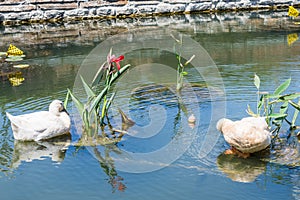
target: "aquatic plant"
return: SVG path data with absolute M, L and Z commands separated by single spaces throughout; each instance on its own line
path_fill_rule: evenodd
M 122 67 L 121 68 L 120 63 L 125 57 L 122 55 L 118 57 L 112 54 L 112 50 L 110 50 L 106 60 L 101 66 L 98 70 L 93 79 L 91 85 L 87 84 L 83 77 L 81 77 L 82 83 L 87 96 L 86 102 L 82 101 L 74 94 L 73 94 L 69 88 L 65 100 L 65 108 L 67 105 L 68 100 L 70 96 L 80 114 L 81 118 L 83 122 L 84 130 L 91 134 L 98 131 L 98 126 L 102 127 L 106 125 L 105 122 L 106 117 L 108 121 L 107 113 L 115 96 L 115 93 L 109 93 L 112 84 L 131 66 L 128 64 Z M 99 93 L 96 91 L 100 91 Z
M 259 76 L 255 74 L 254 77 L 254 84 L 257 89 L 257 97 L 256 114 L 252 111 L 249 104 L 246 110 L 248 114 L 252 116 L 257 117 L 261 116 L 266 117 L 266 120 L 269 126 L 274 125 L 277 127 L 273 130 L 278 132 L 284 122 L 288 123 L 291 129 L 297 128 L 296 124 L 295 124 L 299 113 L 300 107 L 300 92 L 293 93 L 287 94 L 283 94 L 289 86 L 291 82 L 291 78 L 288 79 L 275 89 L 273 93 L 265 92 L 260 92 L 260 80 Z M 290 107 L 295 108 L 293 116 L 291 120 L 288 119 L 289 114 L 288 109 Z M 294 102 L 297 101 L 297 103 Z
M 182 36 L 178 39 L 174 37 L 171 33 L 171 36 L 175 41 L 174 51 L 176 55 L 177 63 L 177 81 L 176 90 L 179 91 L 182 89 L 183 85 L 183 78 L 189 73 L 185 71 L 185 67 L 194 59 L 195 55 L 192 55 L 189 60 L 184 63 L 182 63 L 182 61 L 181 52 L 175 50 L 176 48 L 176 44 L 179 45 L 179 49 L 181 45 L 182 47 L 183 42 L 182 41 Z

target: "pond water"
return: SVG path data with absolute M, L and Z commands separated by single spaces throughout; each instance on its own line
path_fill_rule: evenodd
M 143 29 L 137 27 L 126 32 L 79 44 L 70 42 L 65 46 L 56 41 L 47 45 L 43 49 L 25 48 L 27 57 L 21 62 L 31 65 L 28 69 L 20 69 L 25 80 L 20 86 L 13 87 L 5 76 L 1 76 L 0 89 L 0 193 L 1 199 L 112 199 L 238 199 L 300 199 L 299 141 L 295 136 L 284 138 L 277 157 L 273 151 L 265 157 L 255 156 L 245 159 L 222 155 L 228 146 L 215 127 L 216 120 L 223 116 L 233 119 L 239 119 L 247 116 L 246 109 L 248 103 L 254 109 L 256 102 L 256 89 L 253 83 L 254 73 L 261 77 L 261 90 L 272 92 L 281 83 L 291 77 L 292 81 L 288 93 L 299 91 L 300 61 L 300 44 L 298 40 L 289 46 L 287 37 L 291 34 L 300 34 L 298 30 L 280 30 L 262 26 L 258 29 L 241 28 L 235 31 L 223 31 L 220 23 L 217 31 L 209 31 L 199 28 L 193 30 L 178 28 L 174 34 L 184 33 L 182 55 L 187 60 L 192 54 L 201 59 L 185 69 L 188 73 L 185 79 L 187 86 L 180 95 L 175 93 L 177 60 L 169 42 L 164 37 L 173 31 L 154 27 Z M 117 145 L 76 146 L 81 134 L 76 108 L 70 103 L 67 108 L 72 118 L 71 139 L 66 137 L 59 140 L 39 143 L 14 141 L 10 124 L 4 112 L 16 115 L 46 109 L 53 99 L 64 100 L 67 88 L 71 88 L 80 95 L 79 73 L 88 79 L 94 74 L 100 61 L 104 60 L 110 45 L 114 47 L 114 54 L 125 54 L 124 63 L 130 63 L 132 68 L 115 84 L 116 97 L 109 115 L 114 126 L 119 129 L 122 121 L 116 109 L 120 108 L 132 118 L 136 123 Z M 196 115 L 197 123 L 191 128 L 187 122 L 187 118 L 192 112 Z M 170 89 L 160 89 L 149 92 L 149 87 L 159 88 L 158 85 L 168 85 Z M 5 72 L 18 71 L 6 66 Z M 284 127 L 281 131 L 283 135 L 289 131 Z M 237 24 L 232 26 L 232 30 L 241 26 Z M 201 15 L 195 18 L 202 20 Z M 2 45 L 1 49 L 8 48 Z

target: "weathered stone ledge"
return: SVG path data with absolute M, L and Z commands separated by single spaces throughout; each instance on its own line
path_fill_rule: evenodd
M 290 32 L 299 30 L 299 25 L 294 24 L 294 20 L 290 20 L 290 18 L 284 15 L 287 11 L 281 12 L 252 11 L 254 12 L 239 12 L 196 14 L 191 15 L 187 14 L 168 16 L 158 16 L 135 18 L 114 19 L 94 20 L 89 20 L 79 21 L 75 23 L 71 21 L 59 23 L 48 23 L 40 24 L 36 23 L 27 25 L 13 26 L 0 26 L 0 32 L 1 36 L 0 45 L 3 49 L 0 51 L 4 51 L 10 43 L 17 44 L 21 48 L 25 50 L 33 48 L 37 48 L 43 50 L 52 45 L 62 47 L 66 47 L 70 45 L 87 46 L 92 46 L 106 39 L 110 35 L 114 35 L 122 32 L 147 29 L 151 29 L 167 27 L 171 29 L 187 32 L 209 34 L 221 32 L 223 33 L 256 32 L 263 30 L 278 31 L 286 31 Z
M 125 0 L 112 3 L 101 1 L 101 4 L 97 1 L 65 0 L 29 0 L 23 1 L 19 0 L 0 2 L 0 23 L 3 23 L 4 25 L 34 23 L 80 20 L 90 19 L 113 18 L 140 17 L 167 14 L 202 12 L 231 11 L 248 10 L 273 9 L 271 10 L 286 9 L 289 5 L 300 6 L 300 0 L 258 0 L 254 1 L 248 0 L 169 0 L 151 1 Z

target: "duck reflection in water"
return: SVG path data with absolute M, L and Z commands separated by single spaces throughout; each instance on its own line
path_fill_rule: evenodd
M 53 162 L 61 163 L 64 159 L 66 151 L 68 147 L 71 143 L 71 136 L 70 134 L 66 134 L 61 136 L 50 139 L 46 141 L 41 141 L 37 142 L 33 141 L 23 141 L 15 140 L 14 143 L 14 147 L 11 165 L 11 168 L 15 169 L 19 167 L 19 165 L 23 162 L 31 162 L 34 160 L 43 160 L 47 157 L 51 158 Z
M 295 132 L 299 130 L 290 130 L 286 132 L 280 132 L 277 137 L 273 138 L 271 147 L 259 152 L 254 153 L 253 156 L 246 159 L 231 154 L 231 155 L 226 154 L 226 151 L 217 157 L 217 165 L 220 171 L 221 171 L 234 181 L 241 182 L 253 182 L 261 174 L 266 171 L 266 164 L 275 163 L 273 164 L 279 165 L 286 166 L 290 168 L 300 167 L 300 141 L 297 133 Z M 276 178 L 277 177 L 282 177 L 283 172 L 278 176 L 275 170 L 271 175 Z M 285 181 L 280 178 L 275 182 L 279 183 Z M 288 172 L 286 175 L 288 176 Z
M 247 159 L 245 159 L 232 155 L 230 155 L 222 153 L 222 154 L 218 156 L 217 161 L 217 165 L 220 171 L 221 171 L 228 176 L 227 177 L 234 181 L 238 182 L 249 183 L 255 181 L 256 178 L 261 174 L 265 172 L 266 168 L 266 162 L 261 161 L 260 159 L 256 157 L 252 157 Z

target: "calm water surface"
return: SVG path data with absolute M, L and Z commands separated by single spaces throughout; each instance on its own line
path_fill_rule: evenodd
M 132 90 L 140 86 L 162 81 L 174 83 L 176 61 L 171 53 L 148 49 L 140 50 L 127 53 L 125 62 L 133 63 L 134 73 L 128 73 L 117 83 L 118 93 L 110 114 L 113 124 L 120 125 L 120 120 L 116 110 L 119 106 L 124 109 L 129 108 L 130 115 L 140 127 L 151 124 L 151 117 L 161 119 L 167 118 L 168 122 L 161 127 L 156 135 L 146 138 L 139 137 L 137 126 L 130 128 L 132 135 L 125 136 L 117 146 L 77 147 L 76 143 L 80 136 L 75 123 L 76 110 L 69 104 L 68 109 L 72 116 L 71 143 L 68 147 L 68 139 L 55 143 L 24 143 L 14 141 L 9 121 L 5 115 L 6 111 L 15 114 L 29 113 L 35 110 L 45 110 L 53 98 L 64 99 L 67 88 L 72 88 L 80 66 L 89 53 L 98 43 L 96 42 L 79 46 L 49 46 L 50 54 L 35 54 L 29 51 L 25 62 L 31 65 L 30 69 L 22 70 L 25 81 L 21 86 L 13 87 L 4 77 L 0 83 L 0 191 L 1 199 L 74 199 L 199 199 L 300 199 L 299 141 L 293 137 L 292 141 L 286 141 L 287 145 L 283 147 L 282 159 L 267 161 L 263 161 L 255 156 L 246 160 L 222 155 L 223 151 L 229 147 L 214 127 L 216 138 L 212 143 L 214 147 L 205 157 L 201 156 L 201 146 L 210 125 L 215 126 L 215 121 L 211 122 L 212 114 L 212 101 L 222 101 L 217 99 L 211 99 L 206 88 L 200 88 L 195 94 L 196 100 L 185 99 L 187 108 L 199 114 L 201 122 L 196 124 L 198 128 L 192 129 L 185 124 L 186 117 L 178 106 L 178 100 L 168 93 L 150 94 L 143 97 L 131 98 Z M 296 32 L 266 30 L 242 32 L 225 32 L 209 33 L 200 30 L 192 32 L 185 32 L 205 49 L 214 61 L 222 77 L 226 93 L 226 114 L 228 118 L 237 119 L 247 116 L 245 110 L 248 103 L 254 108 L 256 100 L 256 92 L 253 82 L 254 72 L 260 76 L 262 91 L 272 91 L 281 83 L 291 76 L 292 82 L 288 92 L 299 91 L 300 61 L 300 44 L 298 40 L 291 46 L 287 44 L 287 35 Z M 144 173 L 132 173 L 119 168 L 127 152 L 151 152 L 163 147 L 173 139 L 184 138 L 182 135 L 190 136 L 192 132 L 194 139 L 192 143 L 182 156 L 171 164 L 155 171 Z M 206 83 L 194 67 L 188 67 L 186 80 L 191 83 Z M 170 66 L 175 66 L 165 70 L 141 65 L 147 63 L 160 63 Z M 165 109 L 165 116 L 151 116 L 151 110 Z M 295 160 L 296 166 L 288 165 Z M 144 167 L 153 163 L 143 163 Z

